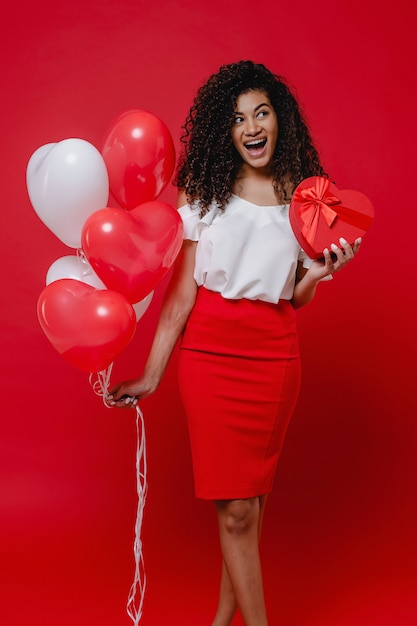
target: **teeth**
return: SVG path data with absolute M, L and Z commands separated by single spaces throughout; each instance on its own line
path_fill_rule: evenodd
M 256 141 L 249 142 L 245 144 L 245 147 L 252 147 L 259 146 L 264 144 L 266 140 L 254 140 Z

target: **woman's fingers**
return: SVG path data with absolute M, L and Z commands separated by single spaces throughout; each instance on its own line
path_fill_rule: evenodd
M 356 255 L 359 250 L 360 246 L 361 246 L 362 240 L 363 239 L 359 238 L 355 240 L 353 247 L 353 251 L 355 255 Z
M 330 246 L 332 252 L 334 256 L 332 256 L 327 248 L 323 253 L 326 266 L 332 274 L 343 268 L 348 262 L 352 260 L 357 253 L 361 244 L 361 238 L 356 239 L 352 247 L 343 237 L 339 239 L 340 247 L 333 243 Z
M 106 404 L 112 407 L 123 408 L 133 408 L 137 405 L 139 398 L 135 396 L 128 396 L 124 395 L 117 399 L 110 395 L 106 397 Z
M 119 384 L 111 388 L 108 393 L 106 397 L 106 402 L 109 406 L 113 407 L 126 408 L 135 407 L 138 401 L 138 397 L 130 393 L 126 393 L 126 391 L 123 384 Z

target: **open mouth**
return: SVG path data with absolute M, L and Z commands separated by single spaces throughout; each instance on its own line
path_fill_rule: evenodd
M 265 139 L 251 141 L 245 144 L 245 149 L 253 156 L 257 156 L 257 155 L 262 153 L 267 141 L 266 137 Z

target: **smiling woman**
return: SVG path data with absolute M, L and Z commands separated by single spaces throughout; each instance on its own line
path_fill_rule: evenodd
M 268 169 L 274 155 L 278 137 L 278 123 L 277 116 L 266 93 L 262 91 L 257 90 L 247 92 L 240 95 L 237 100 L 232 135 L 233 144 L 245 163 L 250 167 Z M 244 163 L 241 170 L 245 169 Z
M 283 81 L 262 65 L 246 61 L 223 67 L 199 91 L 185 123 L 184 150 L 177 173 L 179 212 L 184 224 L 184 244 L 164 300 L 151 351 L 142 377 L 113 386 L 110 400 L 114 406 L 126 408 L 126 396 L 134 402 L 156 391 L 178 338 L 182 335 L 178 372 L 181 394 L 187 417 L 191 444 L 196 497 L 215 501 L 223 562 L 219 603 L 213 626 L 229 626 L 238 607 L 247 626 L 268 626 L 258 546 L 267 496 L 271 491 L 280 452 L 298 396 L 300 381 L 300 361 L 294 308 L 310 302 L 321 279 L 341 269 L 357 253 L 359 242 L 336 249 L 334 261 L 326 250 L 321 261 L 308 260 L 296 240 L 289 222 L 288 201 L 295 186 L 303 177 L 324 173 L 296 101 Z
M 361 188 L 372 200 L 378 216 L 355 261 L 333 281 L 322 285 L 314 302 L 297 313 L 303 369 L 302 390 L 281 455 L 273 492 L 268 499 L 262 561 L 270 625 L 335 626 L 416 626 L 417 500 L 414 495 L 417 476 L 415 367 L 409 362 L 417 344 L 414 277 L 417 213 L 412 196 L 416 145 L 415 100 L 409 92 L 416 65 L 415 4 L 409 0 L 381 4 L 380 0 L 301 0 L 287 3 L 269 2 L 255 8 L 252 1 L 226 2 L 107 0 L 42 1 L 30 3 L 6 2 L 2 41 L 2 79 L 7 88 L 1 101 L 3 150 L 2 329 L 2 369 L 0 525 L 1 562 L 0 621 L 3 625 L 82 626 L 127 626 L 126 597 L 132 574 L 132 525 L 137 497 L 134 487 L 134 411 L 106 410 L 86 381 L 86 374 L 64 361 L 46 339 L 36 317 L 36 303 L 50 262 L 71 252 L 41 221 L 31 206 L 23 178 L 29 157 L 39 145 L 79 136 L 100 148 L 109 122 L 121 112 L 140 107 L 152 112 L 168 124 L 179 153 L 179 129 L 196 90 L 221 64 L 251 55 L 287 78 L 304 106 L 325 169 L 340 189 Z M 150 485 L 145 516 L 144 549 L 148 580 L 142 626 L 210 626 L 217 588 L 216 520 L 209 502 L 193 502 L 191 469 L 185 420 L 176 387 L 177 348 L 157 393 L 140 403 L 146 420 Z M 165 280 L 136 329 L 136 336 L 116 364 L 111 381 L 140 374 L 157 321 Z M 215 157 L 222 160 L 229 119 L 215 119 L 223 130 Z M 174 190 L 169 184 L 162 199 L 174 203 Z M 279 144 L 287 126 L 280 111 Z M 211 137 L 202 140 L 201 162 Z
M 255 168 L 259 174 L 265 174 L 271 183 L 274 194 L 272 203 L 288 203 L 294 187 L 307 177 L 313 175 L 324 175 L 324 170 L 297 102 L 288 86 L 281 77 L 270 72 L 265 66 L 247 61 L 224 66 L 200 88 L 185 124 L 182 141 L 187 150 L 180 156 L 176 182 L 179 188 L 186 189 L 187 197 L 191 202 L 197 201 L 202 215 L 206 213 L 214 200 L 222 210 L 234 192 L 237 179 L 242 183 L 246 170 L 245 165 L 247 158 L 253 164 L 260 158 Z M 267 139 L 264 154 L 258 141 Z M 257 146 L 249 150 L 245 147 L 248 143 Z

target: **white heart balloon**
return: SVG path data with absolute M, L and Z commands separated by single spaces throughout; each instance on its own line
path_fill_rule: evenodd
M 85 257 L 72 255 L 68 255 L 57 259 L 52 263 L 47 272 L 46 279 L 46 286 L 57 280 L 68 278 L 80 281 L 97 289 L 106 289 L 105 285 L 97 275 Z M 152 291 L 142 300 L 132 305 L 135 312 L 137 322 L 140 320 L 148 308 L 152 300 L 154 292 Z
M 48 271 L 46 277 L 46 286 L 57 280 L 68 278 L 78 280 L 91 286 L 97 289 L 105 289 L 107 288 L 91 267 L 87 260 L 82 257 L 73 255 L 69 255 L 60 258 L 53 262 Z
M 145 298 L 138 302 L 132 305 L 136 315 L 136 320 L 139 321 L 144 314 L 148 308 L 152 300 L 154 292 L 152 290 Z
M 27 190 L 34 210 L 47 227 L 65 244 L 73 248 L 80 248 L 82 228 L 87 218 L 97 210 L 107 206 L 109 194 L 109 181 L 105 162 L 99 151 L 90 143 L 82 139 L 70 138 L 59 142 L 46 144 L 35 151 L 28 162 L 26 173 Z

